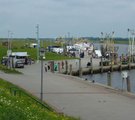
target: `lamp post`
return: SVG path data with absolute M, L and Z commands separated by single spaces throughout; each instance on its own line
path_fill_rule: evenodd
M 41 63 L 41 89 L 40 98 L 42 102 L 43 100 L 43 60 L 45 56 L 45 49 L 44 48 L 40 48 L 39 53 L 40 51 Z
M 13 33 L 10 31 L 8 31 L 8 48 L 7 52 L 8 58 L 8 68 L 11 68 L 12 67 L 11 54 L 12 54 L 11 45 L 12 37 Z
M 36 41 L 37 39 L 37 64 L 39 60 L 39 53 L 40 45 L 39 32 L 39 25 L 38 23 L 36 27 L 37 31 L 36 32 L 37 36 Z

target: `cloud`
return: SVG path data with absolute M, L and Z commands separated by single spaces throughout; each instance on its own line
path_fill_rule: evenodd
M 0 0 L 0 15 L 1 17 L 0 22 L 1 26 L 0 33 L 4 33 L 3 31 L 10 29 L 13 29 L 16 33 L 17 36 L 26 36 L 30 35 L 33 36 L 34 34 L 34 28 L 37 23 L 39 23 L 41 27 L 41 35 L 44 35 L 44 30 L 48 36 L 49 37 L 51 33 L 55 36 L 60 34 L 64 34 L 69 31 L 70 31 L 74 34 L 76 34 L 80 33 L 85 35 L 89 35 L 89 33 L 92 33 L 97 35 L 102 31 L 108 31 L 113 29 L 120 30 L 125 27 L 125 29 L 127 29 L 126 27 L 134 27 L 135 12 L 135 8 L 134 7 L 135 1 L 133 0 L 116 0 L 118 1 L 110 0 Z

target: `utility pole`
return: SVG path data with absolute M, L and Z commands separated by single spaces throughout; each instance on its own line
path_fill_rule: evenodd
M 9 48 L 11 51 L 12 48 L 12 44 L 13 32 L 11 32 L 10 37 L 10 41 Z
M 10 48 L 10 31 L 8 29 L 8 51 Z
M 39 51 L 40 45 L 39 32 L 39 25 L 38 23 L 36 27 L 37 31 L 36 32 L 37 36 L 36 41 L 37 39 L 37 62 L 39 62 Z
M 44 88 L 43 83 L 43 60 L 45 56 L 45 49 L 44 48 L 40 48 L 39 50 L 41 59 L 41 89 L 40 98 L 42 103 L 43 101 L 43 90 L 44 92 L 43 86 Z
M 70 34 L 70 32 L 66 33 L 68 34 L 68 45 L 71 45 Z
M 7 63 L 8 68 L 11 68 L 11 64 L 12 66 L 11 61 L 12 63 L 11 58 L 11 53 L 12 55 L 11 46 L 11 42 L 13 33 L 10 31 L 8 31 L 8 48 L 7 52 L 8 60 L 8 65 Z
M 131 57 L 131 44 L 130 33 L 130 29 L 128 29 L 128 40 L 129 44 L 128 49 L 130 59 Z
M 7 67 L 10 68 L 10 31 L 8 29 L 8 47 L 7 54 L 8 56 Z
M 129 31 L 131 35 L 131 37 L 129 37 L 129 53 L 131 57 L 131 61 L 133 62 L 133 56 L 135 52 L 134 47 L 134 43 L 135 31 L 130 29 L 128 29 L 128 37 L 129 35 Z M 132 37 L 132 41 L 131 39 Z

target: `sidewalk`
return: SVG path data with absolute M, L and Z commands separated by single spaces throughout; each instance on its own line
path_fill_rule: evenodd
M 80 118 L 82 119 L 80 120 L 135 120 L 135 99 L 131 97 L 127 97 L 122 95 L 104 87 L 96 85 L 87 81 L 84 81 L 79 78 L 52 73 L 48 72 L 44 72 L 44 100 L 50 104 L 54 106 L 60 111 L 68 115 L 73 116 Z M 21 75 L 11 75 L 0 72 L 0 77 L 13 83 L 20 86 L 35 95 L 39 97 L 40 97 L 40 63 L 36 63 L 36 64 L 29 66 L 27 66 L 23 69 L 18 69 L 25 74 Z

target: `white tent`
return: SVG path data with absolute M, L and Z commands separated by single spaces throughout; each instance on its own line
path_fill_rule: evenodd
M 31 43 L 30 46 L 32 48 L 36 48 L 37 47 L 37 43 Z
M 90 44 L 88 43 L 79 43 L 74 45 L 75 47 L 76 48 L 82 50 L 88 50 L 86 49 L 90 47 Z
M 95 50 L 95 53 L 98 58 L 102 56 L 101 51 L 99 50 Z

